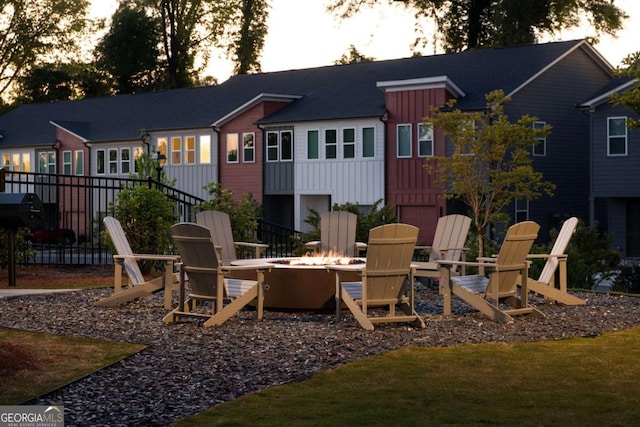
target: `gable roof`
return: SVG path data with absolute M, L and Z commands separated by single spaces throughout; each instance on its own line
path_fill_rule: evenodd
M 485 108 L 485 94 L 496 89 L 503 89 L 506 94 L 514 94 L 558 61 L 577 49 L 583 49 L 604 69 L 610 72 L 612 67 L 584 40 L 571 41 L 503 48 L 471 50 L 459 53 L 340 65 L 267 73 L 234 76 L 218 86 L 203 87 L 40 104 L 24 105 L 0 117 L 0 146 L 12 147 L 50 145 L 55 144 L 55 126 L 65 129 L 87 142 L 100 142 L 138 140 L 141 128 L 149 131 L 205 128 L 224 123 L 235 114 L 240 114 L 257 101 L 271 98 L 292 101 L 283 108 L 257 122 L 261 124 L 371 117 L 382 117 L 386 111 L 384 87 L 390 83 L 425 81 L 433 78 L 443 80 L 459 97 L 458 108 L 469 110 Z
M 578 107 L 584 109 L 593 109 L 605 103 L 609 102 L 613 94 L 626 91 L 637 85 L 638 79 L 626 76 L 624 77 L 617 77 L 611 80 L 608 84 L 603 87 L 590 99 L 580 104 Z

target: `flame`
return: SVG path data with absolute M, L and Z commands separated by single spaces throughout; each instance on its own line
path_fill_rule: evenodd
M 290 259 L 289 265 L 309 265 L 313 266 L 332 265 L 347 265 L 351 263 L 351 258 L 345 257 L 342 253 L 333 251 L 326 251 L 311 255 L 307 255 L 294 259 Z

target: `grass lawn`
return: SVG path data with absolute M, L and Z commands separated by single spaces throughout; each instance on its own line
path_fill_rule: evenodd
M 530 426 L 617 426 L 640 425 L 640 328 L 608 334 L 600 337 L 529 343 L 463 345 L 444 348 L 406 348 L 375 357 L 367 358 L 315 376 L 307 381 L 272 388 L 219 405 L 198 415 L 180 420 L 173 426 L 348 426 L 352 425 L 377 426 L 474 425 Z

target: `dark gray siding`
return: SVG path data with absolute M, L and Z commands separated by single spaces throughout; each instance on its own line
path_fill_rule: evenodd
M 268 195 L 292 195 L 294 191 L 294 164 L 291 160 L 287 162 L 269 162 L 265 163 L 264 171 L 265 175 L 264 186 L 264 193 Z
M 548 240 L 550 228 L 556 227 L 566 218 L 576 216 L 588 222 L 589 214 L 589 117 L 575 107 L 588 98 L 611 79 L 607 71 L 597 66 L 583 50 L 577 50 L 552 67 L 536 80 L 514 95 L 511 103 L 507 104 L 506 112 L 514 120 L 525 114 L 532 115 L 552 126 L 552 130 L 546 141 L 546 156 L 534 156 L 534 168 L 543 173 L 544 178 L 557 186 L 553 197 L 544 196 L 530 203 L 530 219 L 541 224 L 540 239 L 544 241 Z
M 627 156 L 607 156 L 607 118 L 625 116 L 638 117 L 633 115 L 626 108 L 611 105 L 607 103 L 600 106 L 592 113 L 592 193 L 592 197 L 640 197 L 640 130 L 628 130 Z

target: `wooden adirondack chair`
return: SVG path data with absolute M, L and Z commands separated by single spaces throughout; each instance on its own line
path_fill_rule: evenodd
M 191 223 L 179 223 L 171 227 L 170 233 L 181 257 L 180 272 L 180 294 L 178 307 L 163 318 L 163 323 L 172 323 L 185 316 L 205 318 L 204 326 L 219 326 L 244 307 L 251 302 L 256 301 L 257 319 L 262 320 L 263 314 L 264 288 L 264 272 L 270 269 L 269 265 L 235 266 L 224 266 L 218 256 L 218 252 L 213 243 L 210 231 L 207 227 Z M 250 271 L 257 276 L 257 280 L 232 279 L 228 277 L 232 271 Z M 207 306 L 202 302 L 211 302 L 211 307 Z M 190 286 L 187 292 L 187 281 Z
M 119 221 L 115 218 L 108 216 L 102 220 L 117 252 L 113 257 L 115 266 L 114 279 L 114 294 L 95 303 L 96 306 L 105 307 L 111 307 L 148 296 L 157 291 L 164 289 L 164 308 L 171 309 L 172 303 L 172 291 L 177 283 L 176 276 L 174 272 L 174 263 L 180 258 L 175 255 L 143 254 L 134 254 Z M 137 260 L 163 261 L 165 265 L 165 274 L 149 281 L 145 279 L 138 265 Z M 122 279 L 123 267 L 129 279 L 130 283 L 126 290 L 122 290 Z
M 578 223 L 578 219 L 575 216 L 565 221 L 555 241 L 550 254 L 532 254 L 528 255 L 528 259 L 541 258 L 546 258 L 547 260 L 538 279 L 527 278 L 527 284 L 528 290 L 541 295 L 548 299 L 567 305 L 585 305 L 586 301 L 567 292 L 567 256 L 565 252 L 571 238 L 574 233 Z M 556 272 L 558 272 L 558 279 L 559 289 L 555 284 Z
M 413 264 L 416 268 L 415 277 L 423 277 L 434 278 L 440 276 L 440 268 L 436 261 L 440 259 L 452 261 L 457 261 L 464 260 L 464 254 L 468 249 L 464 247 L 466 242 L 471 223 L 471 218 L 463 215 L 453 214 L 440 217 L 437 223 L 432 246 L 428 247 L 419 246 L 415 249 L 430 249 L 428 262 L 418 262 L 414 261 Z M 451 274 L 458 274 L 458 265 L 452 265 L 450 270 Z
M 366 262 L 363 266 L 359 264 L 327 266 L 330 271 L 334 271 L 336 275 L 336 313 L 339 321 L 343 302 L 364 329 L 373 330 L 376 323 L 391 322 L 415 322 L 424 329 L 425 323 L 414 309 L 413 270 L 411 262 L 418 233 L 418 228 L 405 224 L 387 224 L 370 230 Z M 341 272 L 360 270 L 362 282 L 342 282 Z M 380 315 L 376 309 L 386 309 L 389 315 Z M 396 314 L 396 305 L 403 311 L 403 315 Z
M 528 304 L 528 294 L 527 285 L 523 284 L 519 297 L 517 293 L 518 288 L 517 284 L 519 275 L 527 278 L 528 266 L 526 258 L 539 231 L 539 225 L 530 221 L 524 221 L 511 226 L 508 230 L 498 255 L 495 259 L 484 259 L 480 262 L 471 262 L 440 260 L 436 261 L 441 267 L 440 291 L 444 296 L 444 315 L 451 315 L 451 294 L 456 295 L 492 319 L 502 321 L 513 321 L 512 315 L 529 314 L 544 317 L 544 314 Z M 481 275 L 471 275 L 452 277 L 450 273 L 450 267 L 455 264 L 469 266 L 483 267 L 493 270 L 488 278 Z M 500 303 L 505 303 L 511 308 L 506 308 Z
M 216 247 L 219 248 L 219 257 L 222 261 L 224 265 L 228 265 L 233 261 L 238 259 L 236 249 L 242 247 L 249 248 L 253 250 L 255 254 L 255 258 L 261 258 L 263 253 L 269 246 L 265 244 L 246 242 L 235 242 L 233 238 L 232 229 L 230 219 L 228 214 L 224 212 L 210 210 L 199 212 L 196 216 L 196 223 L 204 226 L 209 229 Z
M 314 253 L 326 252 L 330 251 L 335 253 L 339 253 L 349 257 L 359 256 L 360 252 L 366 249 L 366 244 L 360 242 L 356 242 L 356 236 L 357 216 L 351 212 L 341 211 L 322 212 L 320 222 L 321 241 L 306 242 L 307 249 Z

